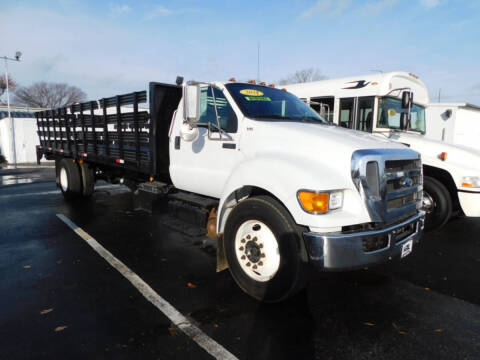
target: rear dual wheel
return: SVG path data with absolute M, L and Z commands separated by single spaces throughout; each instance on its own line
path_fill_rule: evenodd
M 61 190 L 63 195 L 66 200 L 72 200 L 77 198 L 88 197 L 92 195 L 94 188 L 95 178 L 93 169 L 89 168 L 87 164 L 78 164 L 71 159 L 64 158 L 57 162 L 57 172 L 58 176 L 57 183 Z
M 295 223 L 288 211 L 276 200 L 267 196 L 258 196 L 243 201 L 234 208 L 228 218 L 224 233 L 225 251 L 231 274 L 241 289 L 256 299 L 266 302 L 279 302 L 295 295 L 306 285 L 308 278 L 308 266 L 302 254 L 302 230 Z

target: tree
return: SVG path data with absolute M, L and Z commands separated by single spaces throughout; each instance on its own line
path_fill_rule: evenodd
M 289 75 L 285 78 L 281 79 L 279 82 L 280 85 L 284 85 L 298 83 L 302 83 L 321 80 L 327 79 L 327 77 L 321 74 L 320 69 L 311 68 L 299 70 L 294 73 Z
M 64 107 L 79 102 L 86 101 L 86 94 L 79 88 L 75 86 L 71 86 L 65 83 L 49 83 L 41 81 L 43 82 L 38 82 L 28 87 L 20 87 L 15 92 L 14 102 L 17 104 L 25 105 L 33 107 L 51 108 Z
M 6 90 L 6 87 L 5 74 L 1 74 L 0 77 L 0 96 L 2 96 Z M 9 88 L 9 92 L 12 92 L 16 90 L 17 84 L 10 75 L 8 81 Z

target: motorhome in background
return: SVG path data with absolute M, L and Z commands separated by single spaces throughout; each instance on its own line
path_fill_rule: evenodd
M 429 103 L 426 109 L 426 137 L 437 140 L 445 141 L 445 142 L 474 148 L 480 150 L 480 106 L 467 103 Z
M 421 153 L 424 173 L 424 206 L 427 212 L 426 225 L 427 229 L 436 229 L 442 226 L 451 218 L 452 214 L 461 211 L 468 216 L 480 216 L 480 151 L 459 146 L 427 138 L 425 134 L 427 130 L 426 119 L 426 107 L 430 102 L 427 87 L 415 74 L 404 72 L 390 72 L 288 85 L 285 88 L 309 104 L 333 124 L 348 128 L 372 133 L 378 136 L 402 143 Z M 402 106 L 402 97 L 405 92 L 413 92 L 413 103 L 408 110 Z M 410 120 L 401 125 L 402 113 L 406 114 L 410 111 Z M 404 180 L 409 182 L 408 176 Z

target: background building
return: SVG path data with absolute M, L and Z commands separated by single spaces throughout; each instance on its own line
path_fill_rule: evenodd
M 36 163 L 36 153 L 35 146 L 39 144 L 39 139 L 37 133 L 37 128 L 36 119 L 34 113 L 44 109 L 26 107 L 10 106 L 10 112 L 14 123 L 15 135 L 15 143 L 16 159 L 18 164 L 25 163 Z M 12 145 L 12 121 L 8 118 L 7 105 L 0 105 L 0 154 L 4 155 L 9 163 L 14 163 L 14 157 Z

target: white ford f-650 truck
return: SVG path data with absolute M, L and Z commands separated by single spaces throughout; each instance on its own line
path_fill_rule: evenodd
M 191 213 L 218 241 L 218 261 L 221 268 L 229 267 L 234 279 L 245 292 L 262 301 L 275 302 L 288 298 L 301 289 L 311 268 L 330 270 L 355 269 L 408 255 L 423 233 L 424 215 L 422 209 L 422 171 L 420 154 L 398 143 L 330 125 L 304 103 L 291 93 L 261 84 L 229 82 L 200 83 L 192 82 L 185 84 L 180 77 L 175 85 L 150 83 L 148 112 L 140 110 L 137 103 L 146 102 L 147 93 L 143 91 L 75 105 L 66 108 L 36 113 L 41 144 L 37 150 L 38 156 L 56 160 L 58 185 L 67 199 L 91 196 L 96 178 L 125 183 L 140 197 L 159 194 L 168 199 L 173 213 L 179 213 L 179 208 Z M 133 104 L 132 111 L 122 113 L 121 108 Z
M 462 212 L 467 216 L 480 217 L 480 150 L 429 139 L 424 135 L 426 130 L 425 107 L 429 102 L 428 91 L 424 83 L 413 74 L 404 72 L 391 72 L 297 84 L 284 86 L 287 90 L 302 99 L 332 123 L 344 127 L 371 133 L 383 138 L 392 140 L 406 145 L 419 152 L 422 156 L 424 183 L 424 208 L 426 212 L 426 230 L 437 229 L 444 225 L 455 212 Z M 407 100 L 410 95 L 414 97 L 413 103 L 409 105 Z

